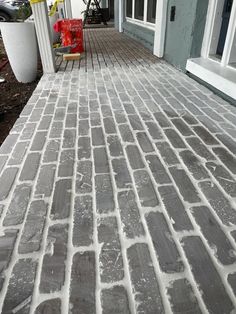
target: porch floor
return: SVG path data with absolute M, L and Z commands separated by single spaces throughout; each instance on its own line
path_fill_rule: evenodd
M 81 59 L 78 61 L 62 61 L 62 57 L 57 57 L 56 64 L 60 71 L 69 71 L 77 69 L 83 69 L 84 71 L 95 70 L 106 67 L 119 66 L 148 66 L 158 62 L 158 58 L 151 54 L 150 51 L 140 44 L 124 35 L 122 35 L 114 30 L 114 28 L 100 28 L 96 29 L 90 28 L 84 30 L 84 48 L 85 52 L 81 55 Z
M 207 89 L 163 61 L 158 60 L 147 51 L 121 35 L 102 30 L 104 37 L 96 30 L 90 36 L 106 48 L 106 38 L 118 38 L 123 54 L 116 63 L 110 55 L 117 54 L 116 44 L 107 46 L 107 53 L 102 52 L 104 62 L 100 68 L 89 59 L 87 70 L 73 67 L 72 71 L 60 71 L 54 75 L 44 75 L 0 150 L 0 313 L 76 313 L 83 314 L 102 313 L 106 314 L 143 313 L 234 313 L 236 309 L 236 219 L 236 109 Z M 131 45 L 135 53 L 143 50 L 143 55 L 130 62 Z M 90 44 L 96 46 L 93 40 Z

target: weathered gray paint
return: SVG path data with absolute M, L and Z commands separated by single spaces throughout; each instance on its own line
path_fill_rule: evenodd
M 207 11 L 208 5 L 208 0 L 169 0 L 168 5 L 166 36 L 164 58 L 169 62 L 175 66 L 185 71 L 186 62 L 188 58 L 192 57 L 196 57 L 200 56 L 202 42 L 205 25 Z M 176 6 L 176 10 L 175 21 L 170 22 L 170 14 L 172 6 Z
M 205 28 L 207 13 L 209 1 L 207 0 L 198 0 L 197 4 L 195 20 L 194 24 L 193 35 L 191 51 L 191 55 L 190 55 L 192 58 L 201 56 L 201 50 L 203 37 Z
M 141 43 L 147 48 L 152 51 L 153 51 L 154 41 L 154 31 L 146 28 L 126 21 L 122 24 L 124 33 L 128 35 L 130 37 L 136 40 Z

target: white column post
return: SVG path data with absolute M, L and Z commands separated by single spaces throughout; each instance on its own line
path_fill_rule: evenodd
M 122 24 L 123 22 L 123 13 L 124 9 L 123 5 L 124 7 L 124 2 L 123 0 L 119 0 L 119 32 L 123 32 Z
M 135 0 L 132 0 L 132 19 L 134 19 L 135 15 Z
M 56 69 L 55 62 L 55 58 L 52 46 L 52 40 L 49 21 L 47 4 L 46 1 L 42 0 L 33 0 L 32 2 L 31 0 L 32 12 L 33 12 L 36 31 L 38 42 L 41 59 L 44 73 L 54 73 Z
M 168 5 L 167 0 L 157 0 L 156 11 L 156 20 L 155 27 L 154 46 L 153 53 L 160 58 L 162 58 L 164 54 L 165 37 L 166 29 L 167 9 Z
M 66 18 L 71 19 L 72 19 L 72 13 L 71 0 L 65 0 L 64 4 L 65 3 Z
M 148 0 L 144 0 L 144 15 L 143 20 L 146 24 L 147 20 L 147 12 Z

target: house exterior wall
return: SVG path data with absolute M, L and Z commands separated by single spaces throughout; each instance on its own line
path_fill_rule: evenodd
M 198 0 L 196 10 L 195 20 L 193 33 L 193 37 L 191 49 L 191 53 L 190 55 L 192 58 L 199 57 L 201 54 L 202 45 L 205 27 L 206 24 L 207 14 L 209 2 L 208 0 Z
M 192 57 L 199 57 L 201 53 L 202 42 L 203 38 L 206 19 L 208 4 L 208 0 L 169 0 L 168 4 L 167 17 L 167 22 L 165 44 L 164 54 L 164 58 L 169 62 L 178 68 L 185 71 L 187 60 Z M 172 7 L 175 7 L 176 12 L 174 21 L 171 21 L 171 13 Z
M 123 27 L 123 31 L 125 34 L 141 43 L 147 48 L 152 51 L 153 51 L 154 41 L 154 37 L 155 33 L 154 30 L 153 30 L 125 21 L 122 25 Z

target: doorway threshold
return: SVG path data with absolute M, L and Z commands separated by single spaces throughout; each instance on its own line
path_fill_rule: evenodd
M 232 67 L 224 67 L 218 62 L 213 60 L 200 57 L 201 58 L 195 58 L 187 60 L 186 70 L 197 77 L 209 84 L 223 93 L 236 100 L 236 69 Z

